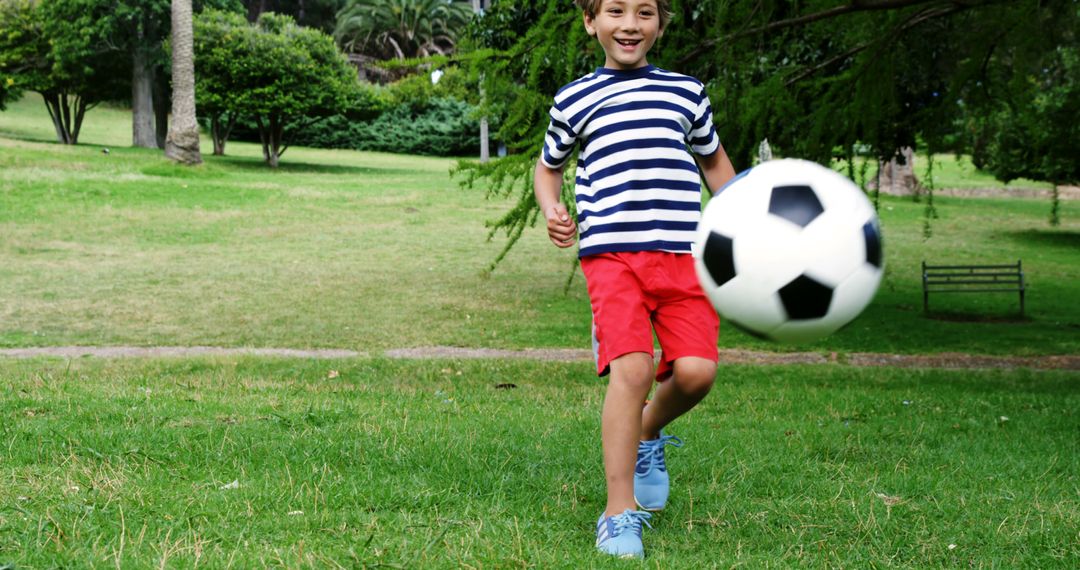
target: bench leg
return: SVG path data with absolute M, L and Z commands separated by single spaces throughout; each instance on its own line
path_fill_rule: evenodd
M 924 295 L 923 293 L 924 301 L 924 313 L 928 313 L 928 304 L 929 292 L 924 290 Z
M 1020 313 L 1022 317 L 1025 316 L 1025 292 L 1022 288 L 1019 292 L 1020 300 Z

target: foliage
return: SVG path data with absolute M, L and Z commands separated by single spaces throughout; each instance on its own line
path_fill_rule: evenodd
M 298 26 L 291 17 L 264 12 L 255 24 L 249 24 L 237 15 L 208 11 L 196 18 L 196 59 L 199 63 L 196 89 L 200 105 L 205 105 L 212 117 L 220 113 L 251 117 L 258 126 L 266 161 L 275 167 L 281 155 L 288 147 L 290 136 L 313 121 L 374 104 L 374 96 L 358 86 L 355 72 L 329 36 L 316 30 Z
M 28 0 L 0 0 L 0 111 L 5 110 L 7 101 L 20 98 L 23 89 L 16 80 L 20 74 L 24 74 L 32 68 L 29 63 L 47 53 L 47 46 L 42 44 L 39 15 L 34 4 Z
M 375 57 L 379 59 L 402 59 L 447 54 L 454 50 L 459 32 L 472 18 L 471 2 L 454 0 L 348 0 L 338 14 L 334 35 L 339 44 L 347 51 Z
M 334 117 L 309 127 L 295 136 L 293 144 L 319 148 L 338 148 L 435 156 L 461 156 L 475 154 L 478 144 L 479 124 L 473 116 L 476 109 L 461 100 L 448 98 L 433 98 L 420 105 L 397 104 L 371 121 L 356 121 L 343 116 Z
M 336 24 L 336 13 L 344 6 L 345 0 L 242 0 L 243 7 L 249 20 L 256 20 L 263 12 L 272 12 L 292 16 L 299 25 L 315 28 L 326 33 L 332 33 Z
M 1018 96 L 999 102 L 997 110 L 980 121 L 982 129 L 979 135 L 987 139 L 984 157 L 985 167 L 1003 181 L 1023 177 L 1052 181 L 1056 184 L 1080 182 L 1080 162 L 1076 158 L 1075 142 L 1080 141 L 1080 129 L 1077 125 L 1077 119 L 1080 115 L 1080 85 L 1076 82 L 1080 73 L 1080 49 L 1076 46 L 1061 46 L 1044 57 L 1034 73 L 1016 73 L 1014 81 L 1020 84 L 1012 90 Z M 1051 225 L 1060 224 L 1058 198 L 1056 189 L 1050 217 Z
M 526 228 L 535 224 L 539 214 L 533 195 L 533 168 L 542 147 L 547 124 L 547 111 L 558 88 L 592 69 L 598 48 L 580 24 L 580 15 L 571 3 L 554 0 L 534 0 L 530 2 L 495 2 L 469 33 L 468 58 L 461 60 L 471 77 L 482 85 L 481 113 L 491 118 L 498 126 L 494 137 L 505 142 L 509 152 L 506 157 L 483 163 L 467 160 L 460 161 L 454 171 L 463 187 L 471 188 L 483 182 L 488 197 L 510 197 L 515 202 L 504 215 L 487 223 L 489 240 L 501 232 L 508 238 L 502 250 L 487 268 L 493 270 L 520 238 Z M 572 165 L 565 169 L 568 177 L 563 186 L 563 200 L 574 214 Z M 550 30 L 566 30 L 554 35 Z
M 92 23 L 106 15 L 105 6 L 92 0 L 51 0 L 47 2 L 32 0 L 4 0 L 0 5 L 0 74 L 7 89 L 17 92 L 26 90 L 40 93 L 50 113 L 59 143 L 76 144 L 85 113 L 102 101 L 116 97 L 122 92 L 122 83 L 117 80 L 125 68 L 100 47 L 104 40 L 101 29 Z
M 461 73 L 451 66 L 436 85 L 427 74 L 414 74 L 387 86 L 374 88 L 373 92 L 377 105 L 355 108 L 345 115 L 330 117 L 323 121 L 316 122 L 295 134 L 292 144 L 318 148 L 336 148 L 434 156 L 462 156 L 475 154 L 478 143 L 478 120 L 475 106 L 466 102 L 469 95 Z M 258 140 L 257 125 L 252 121 L 241 118 L 235 125 L 234 136 L 237 140 Z
M 737 169 L 752 165 L 760 141 L 766 138 L 784 154 L 824 162 L 866 154 L 886 161 L 905 145 L 933 152 L 971 150 L 969 137 L 957 135 L 965 117 L 996 116 L 1016 128 L 1035 119 L 1040 104 L 1027 105 L 1021 95 L 1032 90 L 1011 78 L 1036 73 L 1058 45 L 1076 46 L 1077 2 L 1040 2 L 1036 0 L 881 0 L 838 4 L 835 0 L 736 2 L 722 0 L 672 0 L 673 20 L 649 57 L 651 64 L 696 76 L 705 82 L 713 104 L 717 130 Z M 500 1 L 474 23 L 459 62 L 468 67 L 487 95 L 481 112 L 501 120 L 500 136 L 516 154 L 484 165 L 462 162 L 457 170 L 465 187 L 484 184 L 492 196 L 513 196 L 514 202 L 507 214 L 491 223 L 492 233 L 507 232 L 507 251 L 537 215 L 532 204 L 531 167 L 541 148 L 549 103 L 556 90 L 602 61 L 602 51 L 583 32 L 579 14 L 570 2 L 535 0 L 523 2 Z M 1046 117 L 1073 109 L 1066 93 L 1071 85 L 1062 82 L 1059 104 L 1044 98 Z M 1076 140 L 1075 135 L 1064 131 L 1076 121 L 1059 121 L 1057 140 Z M 1046 178 L 1048 170 L 1024 170 L 1026 176 Z M 1074 153 L 1061 156 L 1073 169 L 1078 162 Z M 564 201 L 572 203 L 572 191 L 565 186 Z M 1058 145 L 1065 154 L 1074 145 Z
M 76 143 L 84 113 L 103 100 L 125 100 L 129 98 L 134 64 L 137 59 L 152 70 L 165 68 L 168 61 L 162 46 L 170 31 L 170 0 L 3 0 L 0 9 L 10 18 L 0 29 L 0 77 L 6 89 L 37 91 L 42 94 L 53 118 L 58 138 L 61 142 Z M 206 5 L 239 7 L 235 0 L 203 0 L 195 3 L 196 10 Z M 166 75 L 161 74 L 158 80 L 167 91 Z M 137 51 L 141 57 L 132 57 Z
M 194 50 L 198 63 L 196 75 L 196 107 L 198 114 L 208 121 L 215 155 L 224 155 L 225 146 L 238 119 L 237 100 L 244 86 L 236 84 L 232 71 L 234 33 L 248 25 L 246 20 L 240 14 L 213 10 L 208 10 L 195 17 L 193 24 L 194 36 Z

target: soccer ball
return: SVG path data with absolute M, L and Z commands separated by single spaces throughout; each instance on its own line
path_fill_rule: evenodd
M 845 176 L 812 162 L 793 159 L 767 161 L 737 176 L 708 202 L 698 229 L 694 251 L 698 280 L 720 314 L 729 322 L 755 336 L 785 342 L 807 342 L 827 336 L 853 320 L 872 300 L 883 274 L 882 240 L 875 210 L 862 191 Z

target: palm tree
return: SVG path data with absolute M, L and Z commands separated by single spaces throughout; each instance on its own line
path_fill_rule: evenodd
M 471 2 L 448 0 L 347 0 L 346 6 L 338 12 L 335 38 L 345 51 L 384 59 L 422 57 L 450 53 L 455 47 L 458 34 L 470 20 L 473 10 Z
M 172 34 L 172 74 L 173 84 L 172 119 L 165 144 L 165 156 L 185 164 L 198 164 L 202 162 L 199 144 L 199 129 L 196 121 L 193 40 L 192 0 L 171 0 Z

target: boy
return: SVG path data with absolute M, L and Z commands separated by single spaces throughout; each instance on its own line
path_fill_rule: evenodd
M 562 88 L 555 96 L 544 151 L 535 170 L 535 193 L 553 243 L 560 248 L 572 247 L 576 237 L 593 313 L 593 343 L 599 376 L 611 374 L 602 411 L 603 458 L 608 492 L 606 508 L 598 520 L 596 546 L 600 551 L 622 557 L 643 557 L 642 526 L 651 516 L 647 511 L 663 510 L 668 497 L 668 479 L 663 452 L 665 444 L 681 445 L 681 439 L 661 434 L 661 429 L 696 405 L 711 389 L 716 372 L 719 318 L 697 283 L 691 248 L 700 214 L 700 184 L 702 174 L 709 188 L 716 190 L 736 174 L 713 129 L 711 106 L 702 84 L 693 78 L 652 67 L 645 57 L 668 23 L 670 0 L 577 0 L 587 32 L 598 40 L 606 55 L 604 67 Z M 560 200 L 563 166 L 579 140 L 582 146 L 576 173 L 577 224 Z M 654 373 L 653 330 L 662 348 L 662 359 Z M 655 377 L 659 384 L 652 400 L 643 408 Z M 701 174 L 687 146 L 698 156 Z

